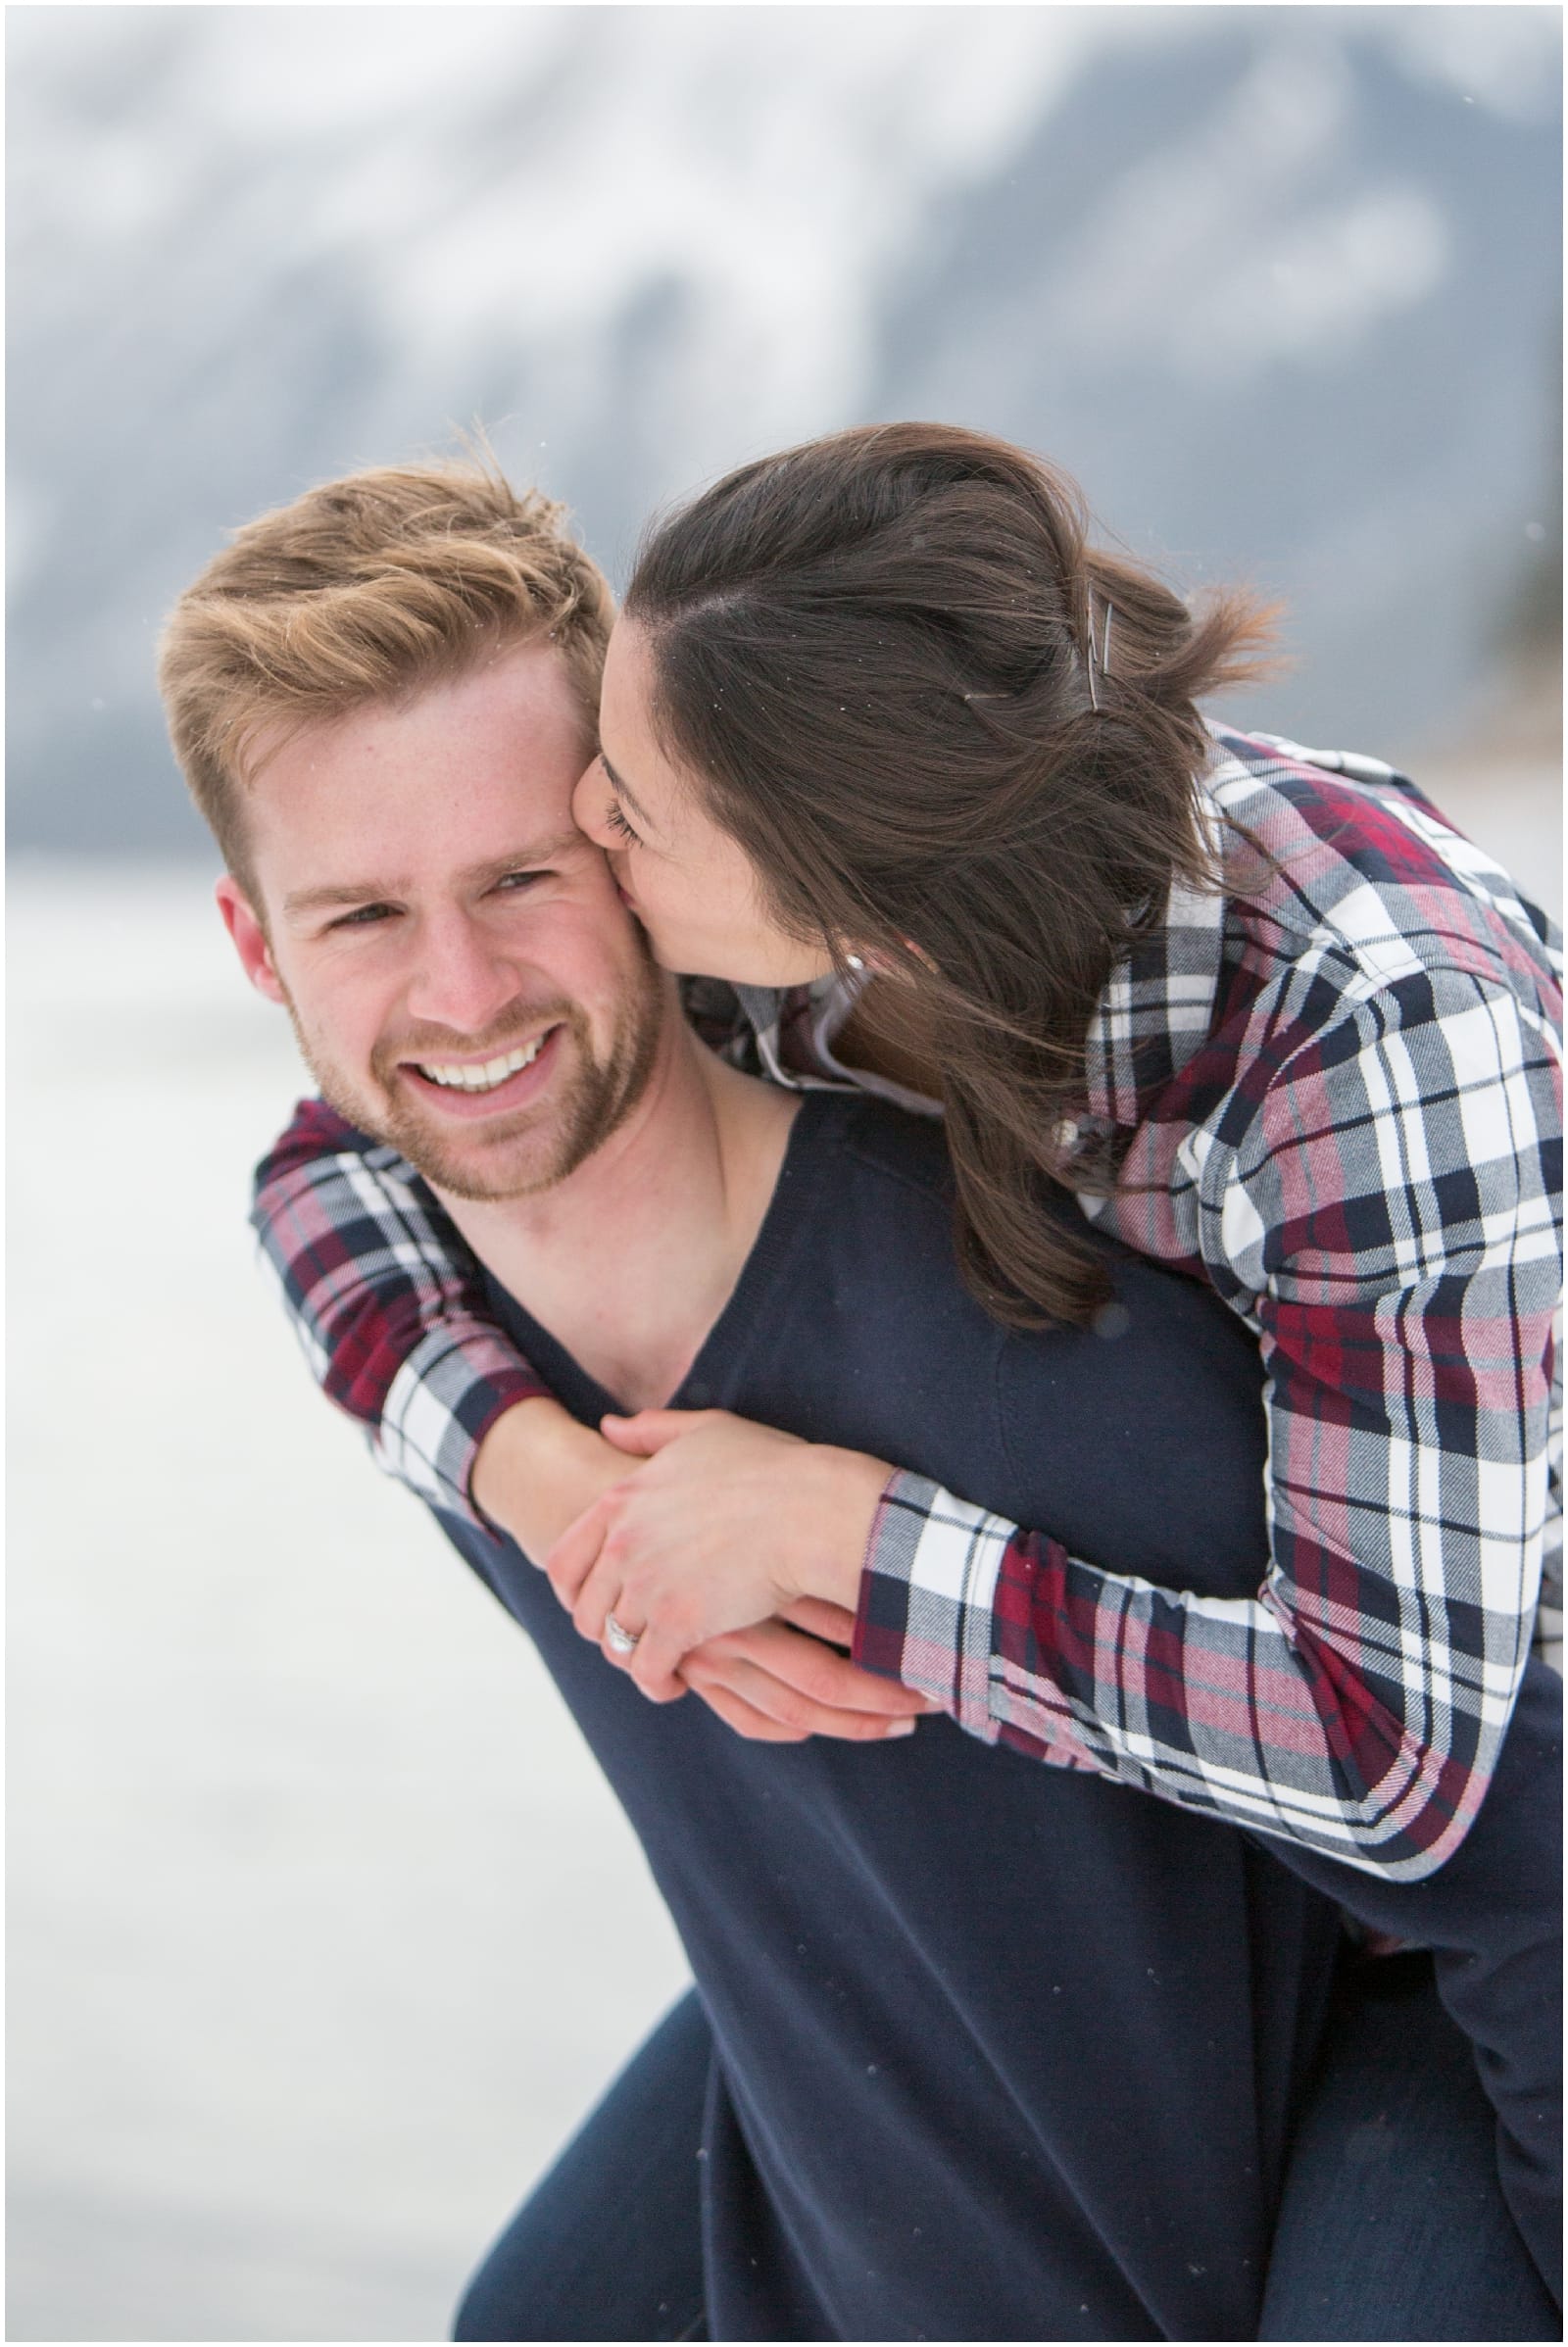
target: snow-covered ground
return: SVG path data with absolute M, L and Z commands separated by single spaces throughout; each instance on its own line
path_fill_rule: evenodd
M 532 1651 L 410 1500 L 372 1472 L 351 1430 L 320 1403 L 253 1264 L 244 1219 L 248 1168 L 301 1088 L 284 1021 L 244 990 L 203 882 L 189 871 L 20 863 L 11 874 L 11 2338 L 22 2340 L 437 2339 L 475 2254 L 683 1980 L 682 1958 L 629 1833 Z M 1463 760 L 1428 779 L 1441 803 L 1561 912 L 1557 777 L 1543 760 L 1487 774 Z
M 285 1023 L 246 992 L 199 876 L 63 866 L 12 870 L 10 2285 L 8 2337 L 34 2340 L 439 2339 L 475 2256 L 624 2056 L 682 1986 L 684 1962 L 632 1837 L 530 1646 L 463 1567 L 418 1507 L 372 1470 L 352 1430 L 321 1404 L 254 1263 L 244 1218 L 248 1169 L 301 1088 Z

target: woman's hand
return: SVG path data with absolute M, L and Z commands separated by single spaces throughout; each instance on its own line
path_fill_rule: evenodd
M 858 1670 L 838 1647 L 848 1647 L 855 1619 L 846 1609 L 805 1599 L 788 1616 L 711 1639 L 685 1657 L 680 1673 L 687 1686 L 736 1734 L 749 1740 L 799 1742 L 820 1735 L 839 1740 L 881 1741 L 909 1735 L 922 1715 L 942 1708 L 893 1681 Z
M 853 1609 L 876 1510 L 892 1468 L 866 1455 L 801 1441 L 722 1412 L 645 1411 L 630 1419 L 605 1418 L 602 1432 L 618 1448 L 648 1463 L 595 1500 L 553 1547 L 545 1563 L 553 1587 L 582 1635 L 601 1644 L 654 1701 L 673 1700 L 685 1689 L 678 1670 L 685 1655 L 710 1640 L 765 1621 L 807 1597 Z M 619 1652 L 606 1626 L 611 1616 L 635 1646 Z
M 748 1740 L 802 1741 L 818 1735 L 842 1740 L 873 1741 L 907 1733 L 915 1718 L 934 1707 L 895 1681 L 861 1672 L 833 1646 L 849 1647 L 854 1615 L 840 1607 L 808 1599 L 791 1607 L 786 1617 L 713 1638 L 686 1657 L 685 1684 L 737 1734 Z M 645 1471 L 592 1429 L 579 1425 L 554 1400 L 538 1397 L 514 1406 L 496 1421 L 480 1447 L 471 1479 L 471 1496 L 487 1518 L 537 1558 L 604 1492 Z

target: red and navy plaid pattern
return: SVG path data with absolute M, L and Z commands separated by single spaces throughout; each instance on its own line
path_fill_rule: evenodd
M 1560 953 L 1506 879 L 1386 767 L 1344 758 L 1337 783 L 1289 744 L 1222 735 L 1205 783 L 1218 819 L 1234 825 L 1226 859 L 1249 893 L 1172 896 L 1166 926 L 1118 970 L 1091 1036 L 1088 1134 L 1124 1141 L 1115 1193 L 1084 1207 L 1130 1246 L 1205 1278 L 1259 1336 L 1267 1374 L 1271 1559 L 1255 1601 L 1200 1600 L 1115 1577 L 910 1475 L 889 1487 L 863 1581 L 857 1657 L 942 1699 L 972 1732 L 1273 1832 L 1396 1880 L 1435 1872 L 1475 1816 L 1517 1687 L 1536 1606 L 1548 1499 L 1547 1430 L 1560 1270 Z
M 252 1220 L 315 1378 L 329 1397 L 366 1426 L 376 1462 L 430 1503 L 482 1527 L 467 1491 L 473 1458 L 490 1424 L 514 1403 L 548 1392 L 492 1323 L 475 1260 L 419 1177 L 394 1149 L 371 1142 L 319 1100 L 301 1100 L 286 1135 L 258 1169 Z
M 1258 1335 L 1268 1375 L 1270 1548 L 1255 1600 L 1211 1601 L 1110 1575 L 912 1475 L 889 1485 L 862 1581 L 857 1658 L 940 1699 L 969 1731 L 1281 1834 L 1396 1880 L 1435 1872 L 1475 1816 L 1513 1699 L 1535 1612 L 1546 1519 L 1551 1320 L 1560 1286 L 1560 941 L 1501 873 L 1385 765 L 1220 731 L 1202 784 L 1229 893 L 1172 892 L 1165 924 L 1114 973 L 1089 1036 L 1084 1149 L 1116 1144 L 1117 1189 L 1080 1202 L 1128 1245 L 1208 1281 Z M 475 1269 L 409 1168 L 314 1105 L 261 1170 L 255 1218 L 318 1378 L 375 1427 L 380 1461 L 438 1503 L 470 1514 L 466 1480 L 480 1433 L 509 1401 L 540 1389 L 488 1323 Z M 760 1065 L 780 1082 L 821 1081 L 788 1064 L 788 1003 L 745 992 Z

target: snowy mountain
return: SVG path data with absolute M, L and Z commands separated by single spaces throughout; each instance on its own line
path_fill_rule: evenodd
M 1080 475 L 1105 527 L 1193 584 L 1239 574 L 1289 600 L 1296 672 L 1253 708 L 1281 729 L 1405 754 L 1456 722 L 1494 663 L 1507 610 L 1556 551 L 1560 19 L 1552 9 L 1409 8 L 21 8 L 10 10 L 12 841 L 94 854 L 201 848 L 164 742 L 150 668 L 159 615 L 229 526 L 332 471 L 450 445 L 453 428 L 482 420 L 509 468 L 570 501 L 589 544 L 618 578 L 649 510 L 750 455 L 853 420 L 919 414 L 983 425 L 1046 451 Z

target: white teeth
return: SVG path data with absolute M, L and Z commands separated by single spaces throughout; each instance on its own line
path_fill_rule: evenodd
M 436 1084 L 472 1093 L 492 1090 L 533 1061 L 547 1037 L 541 1036 L 528 1046 L 480 1065 L 431 1064 L 418 1063 L 420 1073 Z

